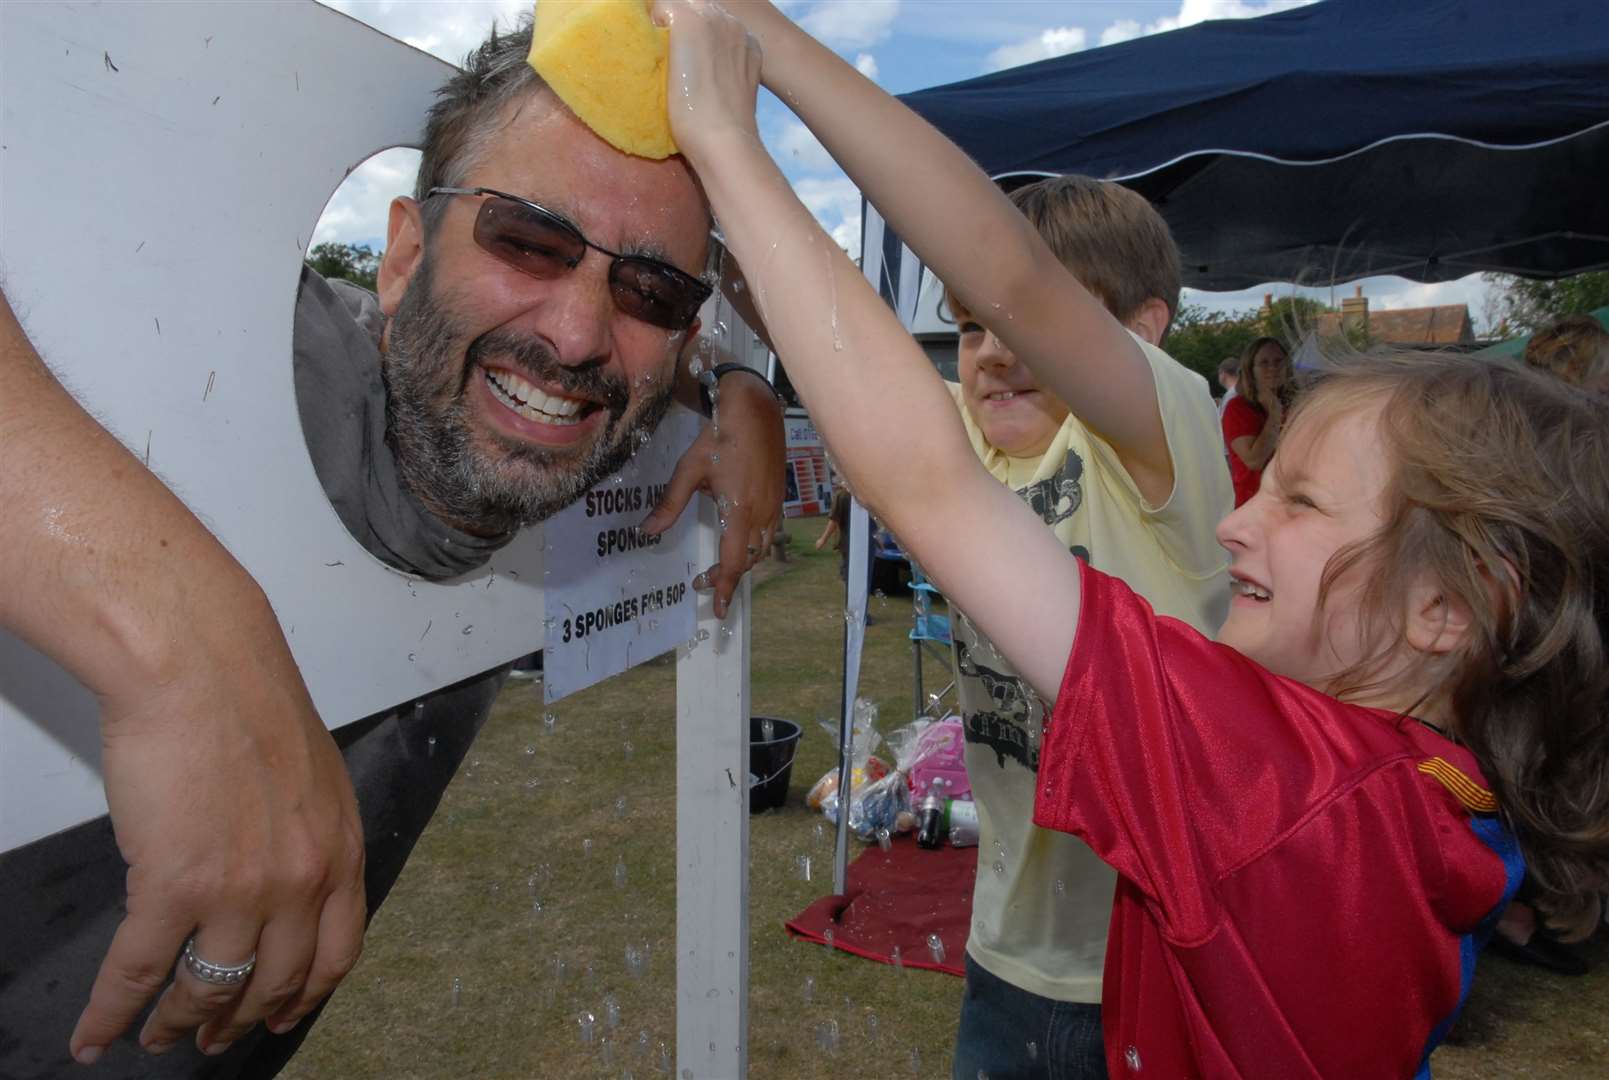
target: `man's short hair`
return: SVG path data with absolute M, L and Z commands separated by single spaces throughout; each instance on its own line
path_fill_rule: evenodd
M 425 207 L 424 221 L 431 228 L 447 205 L 443 199 L 437 209 L 424 197 L 432 188 L 458 186 L 477 163 L 500 126 L 500 121 L 509 104 L 522 96 L 545 89 L 546 84 L 527 61 L 531 45 L 532 25 L 530 16 L 525 16 L 513 30 L 499 33 L 494 24 L 490 37 L 466 57 L 462 69 L 437 90 L 437 100 L 428 113 L 414 197 Z
M 1230 356 L 1223 359 L 1218 366 L 1217 373 L 1220 377 L 1239 377 L 1242 365 L 1240 356 Z
M 1143 196 L 1117 183 L 1079 175 L 1066 175 L 1038 181 L 1012 191 L 1008 197 L 1028 218 L 1065 266 L 1097 297 L 1120 322 L 1127 322 L 1148 298 L 1156 297 L 1167 304 L 1170 320 L 1177 313 L 1181 284 L 1180 258 L 1166 222 Z

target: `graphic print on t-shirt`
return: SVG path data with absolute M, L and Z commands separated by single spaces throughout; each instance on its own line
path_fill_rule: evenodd
M 959 699 L 967 741 L 989 747 L 1002 770 L 1009 758 L 1032 772 L 1037 772 L 1046 703 L 1030 689 L 965 614 L 957 611 L 952 622 Z M 1076 514 L 1083 502 L 1083 462 L 1077 453 L 1069 452 L 1059 473 L 1018 489 L 1019 496 L 1052 528 Z M 1073 553 L 1088 561 L 1088 551 L 1081 545 L 1073 547 Z

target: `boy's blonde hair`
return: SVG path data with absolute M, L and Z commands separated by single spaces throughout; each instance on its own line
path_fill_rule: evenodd
M 1033 182 L 1010 192 L 1008 198 L 1026 216 L 1060 261 L 1121 322 L 1127 323 L 1146 301 L 1154 297 L 1167 304 L 1170 325 L 1177 312 L 1181 286 L 1180 258 L 1166 222 L 1143 196 L 1117 183 L 1079 175 L 1064 175 Z
M 1394 682 L 1427 688 L 1452 717 L 1450 735 L 1474 752 L 1541 890 L 1539 904 L 1557 926 L 1581 936 L 1598 917 L 1598 895 L 1609 888 L 1609 542 L 1609 425 L 1599 404 L 1565 385 L 1522 368 L 1442 354 L 1360 356 L 1338 365 L 1305 392 L 1292 421 L 1324 423 L 1355 408 L 1377 405 L 1392 477 L 1381 497 L 1385 524 L 1373 535 L 1336 553 L 1322 575 L 1319 611 L 1338 578 L 1354 567 L 1364 570 L 1360 612 L 1374 647 L 1365 658 L 1336 677 L 1329 690 L 1345 700 Z M 1390 679 L 1384 673 L 1405 646 L 1402 599 L 1426 575 L 1473 616 L 1473 630 L 1457 650 L 1442 656 L 1421 655 L 1415 669 Z
M 1592 316 L 1583 313 L 1561 317 L 1539 331 L 1528 342 L 1523 357 L 1525 364 L 1577 386 L 1598 384 L 1609 377 L 1609 331 Z
M 1166 221 L 1142 195 L 1115 182 L 1072 174 L 1044 179 L 1011 191 L 1009 198 L 1030 221 L 1064 265 L 1122 322 L 1127 322 L 1146 300 L 1154 297 L 1166 302 L 1170 322 L 1177 313 L 1181 286 L 1180 259 Z

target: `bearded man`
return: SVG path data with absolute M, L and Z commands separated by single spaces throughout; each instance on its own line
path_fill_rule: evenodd
M 0 1075 L 58 1076 L 72 1058 L 118 1076 L 268 1077 L 277 1073 L 311 1025 L 304 1022 L 357 960 L 364 925 L 391 886 L 491 707 L 507 666 L 326 733 L 260 588 L 183 506 L 51 379 L 5 304 L 0 304 L 0 433 L 10 457 L 0 474 L 0 540 L 13 555 L 0 572 L 0 625 L 40 648 L 102 697 L 105 782 L 111 814 L 0 857 Z M 552 95 L 525 62 L 530 31 L 491 38 L 442 90 L 427 125 L 416 195 L 393 202 L 377 296 L 304 272 L 296 309 L 295 376 L 302 423 L 319 477 L 346 528 L 377 558 L 407 573 L 443 580 L 475 570 L 524 526 L 552 515 L 620 466 L 676 399 L 696 407 L 700 388 L 689 372 L 711 250 L 709 208 L 685 163 L 628 157 L 599 140 Z M 778 525 L 783 465 L 781 412 L 764 380 L 745 374 L 723 378 L 720 431 L 708 426 L 682 461 L 647 529 L 664 529 L 699 487 L 726 496 L 732 507 L 713 580 L 718 615 Z M 166 985 L 135 1039 L 123 1034 Z M 90 1005 L 72 1022 L 92 977 Z M 126 915 L 117 907 L 126 868 Z

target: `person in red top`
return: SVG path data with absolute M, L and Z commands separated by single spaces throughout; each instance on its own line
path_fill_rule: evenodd
M 1283 344 L 1275 337 L 1258 337 L 1243 352 L 1237 393 L 1225 402 L 1221 420 L 1237 508 L 1257 493 L 1262 471 L 1274 453 L 1294 385 L 1291 362 Z
M 1119 872 L 1101 1007 L 1108 1070 L 1171 1077 L 1420 1076 L 1467 993 L 1478 948 L 1528 865 L 1547 915 L 1570 932 L 1589 932 L 1609 878 L 1609 587 L 1609 422 L 1587 397 L 1516 368 L 1431 355 L 1358 358 L 1309 391 L 1290 419 L 1258 493 L 1219 525 L 1236 591 L 1217 643 L 1163 616 L 1070 553 L 1028 505 L 981 467 L 938 374 L 859 271 L 802 206 L 760 142 L 753 117 L 761 49 L 725 7 L 702 0 L 655 0 L 655 17 L 669 24 L 669 109 L 675 141 L 699 176 L 777 351 L 851 486 L 1034 690 L 1057 701 L 1041 745 L 1036 821 L 1075 833 Z M 1035 377 L 1113 439 L 1150 380 L 1114 378 L 1101 345 L 1123 331 L 1100 303 L 1061 288 L 1055 313 L 1085 347 L 1033 365 Z M 984 245 L 958 220 L 956 243 L 938 256 L 984 260 L 996 279 L 1060 265 L 1026 227 L 1019 245 Z M 899 137 L 889 154 L 903 170 L 939 154 L 946 144 L 887 97 L 867 100 L 863 123 Z M 934 181 L 957 206 L 1003 198 L 981 171 L 953 169 Z M 1029 302 L 1002 315 L 1006 334 L 1032 335 L 1046 312 Z M 987 286 L 959 297 L 970 311 L 992 304 Z

